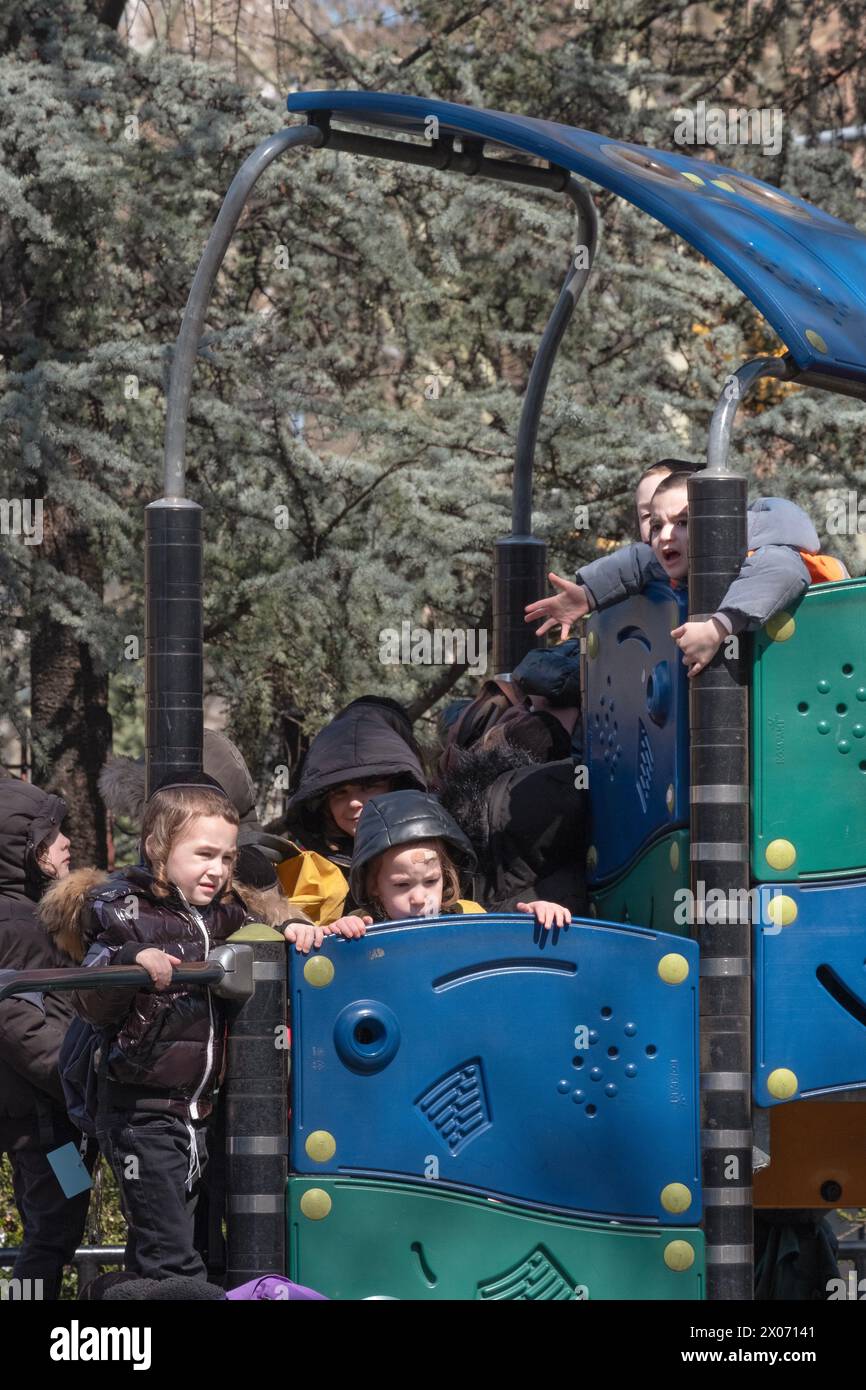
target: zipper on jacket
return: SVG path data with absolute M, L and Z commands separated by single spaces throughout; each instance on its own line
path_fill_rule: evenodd
M 196 1120 L 201 1118 L 198 1111 L 198 1102 L 213 1066 L 213 1048 L 215 1035 L 211 995 L 208 987 L 206 991 L 209 1014 L 209 1034 L 206 1052 L 205 1069 L 201 1080 L 190 1102 L 190 1118 Z M 205 944 L 205 960 L 209 954 L 210 942 L 206 925 L 202 916 L 193 905 L 188 902 L 178 889 L 180 895 L 194 924 L 201 930 Z

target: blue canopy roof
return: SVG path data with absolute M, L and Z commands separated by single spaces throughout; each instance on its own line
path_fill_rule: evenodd
M 470 136 L 539 158 L 583 176 L 633 203 L 690 243 L 728 276 L 771 323 L 801 371 L 866 383 L 866 235 L 808 203 L 759 180 L 712 162 L 606 138 L 582 129 L 534 118 L 408 95 L 360 91 L 315 91 L 290 94 L 287 104 L 290 113 L 330 112 L 339 123 L 359 123 L 422 135 L 430 116 L 438 118 L 440 135 Z

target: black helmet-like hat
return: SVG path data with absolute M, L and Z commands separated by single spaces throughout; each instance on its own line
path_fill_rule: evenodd
M 457 866 L 471 871 L 476 865 L 476 856 L 467 837 L 437 799 L 430 794 L 414 790 L 401 790 L 374 797 L 366 802 L 358 822 L 354 843 L 350 873 L 350 890 L 356 902 L 362 901 L 364 870 L 369 863 L 390 848 L 420 840 L 440 839 L 447 845 Z

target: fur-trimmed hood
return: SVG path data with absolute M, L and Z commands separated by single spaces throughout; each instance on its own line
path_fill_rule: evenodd
M 463 754 L 441 790 L 441 801 L 474 844 L 480 867 L 474 894 L 491 911 L 513 911 L 516 902 L 536 897 L 558 902 L 577 914 L 585 914 L 587 907 L 583 868 L 586 807 L 586 793 L 575 789 L 572 759 L 538 763 L 524 749 L 504 748 L 474 748 Z
M 79 964 L 83 960 L 87 949 L 83 934 L 84 911 L 89 894 L 108 884 L 113 876 L 100 869 L 82 868 L 53 883 L 40 902 L 37 909 L 40 920 L 59 948 Z M 310 921 L 308 917 L 291 903 L 279 886 L 262 890 L 233 880 L 232 890 L 255 919 L 275 927 L 290 921 Z
M 439 795 L 442 804 L 469 837 L 484 872 L 489 868 L 490 832 L 488 790 L 504 774 L 535 764 L 537 760 L 528 750 L 509 745 L 486 747 L 477 746 L 468 750 L 458 750 Z

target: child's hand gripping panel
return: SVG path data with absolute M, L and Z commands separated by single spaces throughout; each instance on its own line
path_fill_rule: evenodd
M 700 1217 L 697 1080 L 697 945 L 691 941 L 632 928 L 581 923 L 546 933 L 527 917 L 486 915 L 381 925 L 359 940 L 329 939 L 316 957 L 292 957 L 293 1043 L 293 1172 L 379 1176 L 495 1194 L 547 1208 L 633 1221 L 670 1224 L 695 1223 Z

